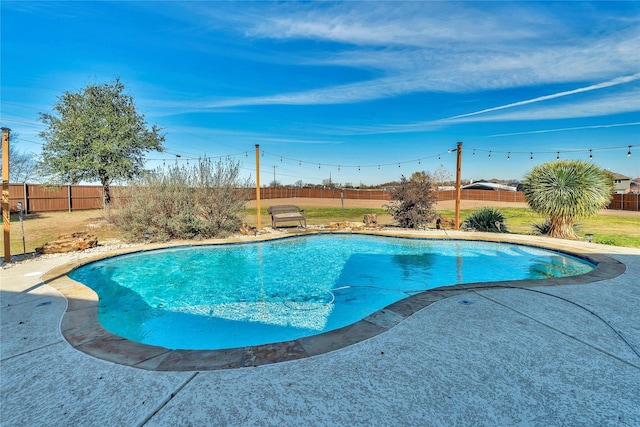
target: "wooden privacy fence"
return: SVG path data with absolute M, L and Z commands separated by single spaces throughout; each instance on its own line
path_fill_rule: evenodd
M 25 213 L 86 210 L 102 208 L 102 187 L 97 185 L 69 185 L 50 187 L 37 184 L 10 184 L 9 191 L 11 212 L 17 212 L 17 203 L 21 202 Z M 261 200 L 285 198 L 324 198 L 360 200 L 390 200 L 390 191 L 383 189 L 343 189 L 317 188 L 279 187 L 275 188 L 261 188 Z M 461 190 L 461 200 L 508 202 L 525 202 L 523 192 L 484 190 Z M 614 194 L 608 209 L 635 211 L 640 211 L 640 194 Z M 455 190 L 438 191 L 438 201 L 455 200 Z M 112 201 L 118 199 L 121 187 L 113 186 L 111 190 Z M 255 201 L 255 189 L 252 189 L 251 198 Z

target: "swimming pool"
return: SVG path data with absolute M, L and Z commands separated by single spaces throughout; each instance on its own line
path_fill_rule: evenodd
M 144 252 L 110 258 L 83 266 L 69 273 L 69 277 L 94 289 L 99 296 L 98 316 L 103 327 L 113 333 L 133 341 L 175 349 L 222 349 L 286 341 L 334 330 L 353 323 L 396 301 L 428 289 L 461 283 L 509 280 L 539 279 L 583 274 L 593 269 L 593 265 L 573 257 L 547 250 L 505 243 L 394 238 L 362 235 L 316 235 L 282 239 L 257 243 L 186 247 Z

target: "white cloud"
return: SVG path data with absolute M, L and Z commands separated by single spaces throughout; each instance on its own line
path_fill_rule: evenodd
M 473 113 L 442 120 L 451 123 L 478 122 L 554 120 L 559 119 L 566 119 L 607 116 L 618 114 L 640 112 L 640 89 L 636 88 L 625 92 L 608 94 L 583 100 L 558 103 L 553 105 L 537 105 L 515 111 L 510 111 L 494 109 L 485 110 L 488 114 Z M 515 103 L 514 107 L 504 106 L 506 108 L 514 108 L 523 103 Z
M 229 111 L 234 108 L 267 105 L 324 105 L 358 103 L 423 92 L 467 93 L 579 82 L 586 87 L 471 113 L 459 117 L 483 114 L 574 95 L 618 84 L 617 77 L 637 79 L 640 66 L 640 29 L 637 9 L 610 8 L 603 14 L 597 7 L 566 4 L 410 2 L 354 2 L 349 3 L 312 3 L 244 4 L 242 10 L 191 5 L 204 12 L 217 30 L 224 24 L 250 39 L 318 42 L 313 49 L 275 57 L 273 61 L 291 61 L 298 65 L 342 66 L 375 71 L 378 77 L 353 83 L 341 83 L 294 92 L 283 91 L 257 96 L 214 98 L 167 103 L 168 108 L 184 111 Z M 541 117 L 556 113 L 568 116 L 597 114 L 598 108 L 606 114 L 630 111 L 627 104 L 596 104 L 559 107 L 546 113 L 537 109 L 535 116 Z M 495 119 L 521 116 L 493 114 Z M 425 125 L 409 124 L 403 128 L 415 128 Z M 600 82 L 590 85 L 584 82 Z
M 636 126 L 640 126 L 640 122 L 632 122 L 628 123 L 621 123 L 611 124 L 597 125 L 563 128 L 549 129 L 529 131 L 508 133 L 502 134 L 490 135 L 487 137 L 501 137 L 521 135 L 536 134 L 571 131 L 575 130 L 596 129 L 612 128 L 619 127 Z
M 592 91 L 607 88 L 640 80 L 640 73 L 632 75 L 620 77 L 604 82 L 580 88 L 526 100 L 486 109 L 479 111 L 464 114 L 448 118 L 442 120 L 453 121 L 464 118 L 493 112 L 501 110 L 514 108 L 530 104 L 551 100 L 568 96 Z M 621 112 L 636 111 L 640 108 L 636 102 L 627 103 L 620 102 Z M 610 102 L 607 110 L 611 111 Z M 632 94 L 632 96 L 637 96 L 637 94 Z M 627 94 L 623 95 L 628 98 Z M 640 99 L 636 97 L 635 100 Z

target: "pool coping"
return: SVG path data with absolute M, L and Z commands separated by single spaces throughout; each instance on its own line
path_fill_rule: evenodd
M 59 291 L 67 299 L 67 307 L 60 323 L 61 332 L 67 343 L 77 350 L 97 358 L 119 364 L 152 371 L 199 371 L 240 368 L 304 359 L 344 348 L 388 331 L 408 317 L 436 302 L 475 290 L 482 289 L 547 287 L 551 286 L 585 284 L 618 277 L 626 270 L 625 264 L 591 249 L 575 245 L 576 242 L 556 239 L 531 239 L 532 236 L 486 233 L 456 233 L 435 235 L 405 230 L 365 230 L 361 231 L 314 231 L 272 236 L 259 236 L 248 239 L 220 239 L 198 242 L 176 242 L 168 244 L 154 244 L 103 253 L 94 257 L 73 261 L 52 269 L 43 276 L 43 282 Z M 517 244 L 553 250 L 588 260 L 596 266 L 592 271 L 581 275 L 537 280 L 517 280 L 460 284 L 441 287 L 425 291 L 400 300 L 350 325 L 321 334 L 284 342 L 219 350 L 175 350 L 135 342 L 116 335 L 104 329 L 98 319 L 98 296 L 92 289 L 69 278 L 66 274 L 83 265 L 109 257 L 156 249 L 206 245 L 248 243 L 317 234 L 341 234 L 345 233 L 407 238 L 415 238 L 439 240 L 470 240 Z

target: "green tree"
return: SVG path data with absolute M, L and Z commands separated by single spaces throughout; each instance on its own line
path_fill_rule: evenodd
M 435 196 L 433 178 L 428 172 L 414 172 L 409 180 L 402 176 L 399 184 L 391 193 L 391 202 L 384 206 L 402 228 L 417 228 L 422 227 L 435 218 L 436 214 L 434 207 L 436 201 Z
M 163 136 L 155 125 L 148 129 L 143 115 L 137 112 L 133 98 L 124 92 L 125 87 L 117 77 L 112 83 L 90 84 L 77 92 L 64 92 L 54 107 L 56 115 L 41 113 L 40 118 L 47 128 L 39 134 L 45 141 L 41 157 L 41 169 L 53 183 L 68 183 L 75 184 L 81 181 L 98 181 L 103 185 L 104 202 L 107 206 L 111 200 L 109 188 L 114 180 L 134 178 L 144 171 L 144 154 L 150 151 L 162 151 Z
M 525 175 L 525 181 L 523 185 L 524 196 L 530 207 L 536 212 L 547 217 L 550 221 L 549 236 L 561 238 L 578 239 L 573 226 L 575 220 L 589 217 L 606 207 L 610 200 L 613 192 L 613 181 L 610 173 L 589 162 L 581 161 L 565 160 L 545 163 L 535 167 Z

